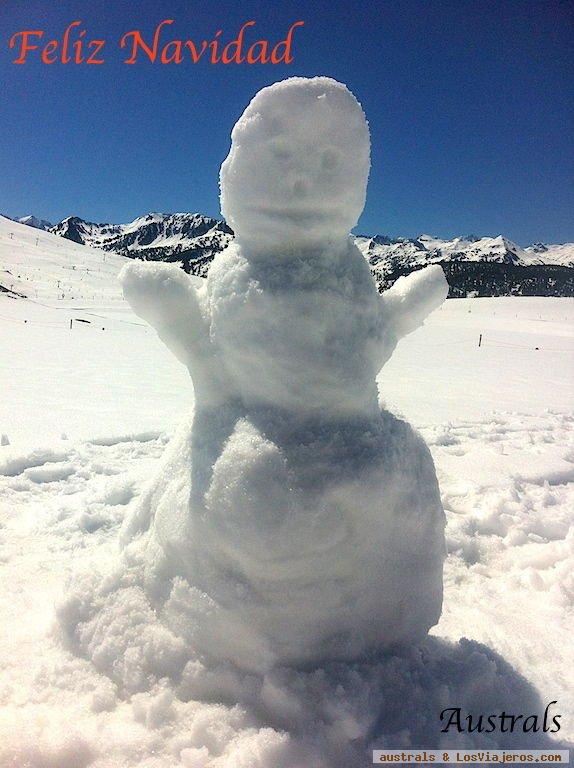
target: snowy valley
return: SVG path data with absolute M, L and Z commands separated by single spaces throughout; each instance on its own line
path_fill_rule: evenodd
M 424 234 L 416 238 L 392 238 L 381 235 L 368 236 L 355 235 L 355 242 L 367 260 L 380 290 L 387 288 L 399 277 L 430 264 L 440 264 L 447 276 L 451 297 L 520 295 L 574 296 L 574 243 L 554 244 L 537 243 L 523 248 L 502 235 L 495 237 L 478 237 L 470 235 L 446 240 Z M 180 263 L 186 271 L 204 277 L 212 259 L 233 240 L 233 232 L 226 222 L 197 213 L 148 213 L 127 224 L 96 224 L 71 215 L 55 225 L 32 216 L 22 217 L 19 222 L 51 232 L 71 241 L 134 258 Z

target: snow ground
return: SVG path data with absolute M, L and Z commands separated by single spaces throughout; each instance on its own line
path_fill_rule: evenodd
M 309 754 L 287 750 L 287 730 L 304 729 L 311 710 L 297 710 L 296 696 L 303 686 L 311 699 L 320 684 L 310 671 L 305 678 L 269 677 L 262 683 L 269 706 L 267 715 L 231 703 L 198 674 L 174 688 L 167 683 L 129 697 L 122 696 L 111 681 L 62 647 L 53 614 L 67 574 L 79 567 L 103 569 L 116 557 L 118 527 L 153 473 L 180 416 L 192 401 L 187 373 L 124 305 L 113 277 L 124 260 L 70 244 L 63 248 L 67 258 L 94 258 L 93 270 L 106 270 L 95 282 L 87 274 L 71 276 L 69 296 L 59 300 L 55 285 L 65 260 L 46 257 L 58 244 L 51 235 L 30 230 L 17 262 L 11 239 L 0 226 L 0 260 L 12 275 L 23 274 L 15 288 L 34 301 L 0 295 L 0 431 L 10 444 L 0 446 L 0 489 L 2 593 L 0 612 L 1 681 L 0 686 L 0 765 L 16 768 L 207 767 L 328 766 Z M 373 681 L 387 696 L 386 717 L 373 748 L 395 747 L 437 738 L 440 709 L 480 701 L 491 707 L 506 699 L 522 709 L 558 700 L 555 711 L 562 713 L 561 739 L 574 739 L 574 661 L 572 613 L 574 590 L 574 448 L 571 443 L 574 369 L 574 301 L 563 299 L 510 298 L 449 301 L 418 331 L 403 341 L 379 379 L 386 404 L 403 414 L 423 432 L 435 459 L 448 522 L 444 612 L 432 638 L 418 654 L 387 659 L 378 666 Z M 321 714 L 322 722 L 343 722 L 351 741 L 367 732 L 373 691 L 365 690 L 363 710 L 345 710 L 345 689 L 353 684 L 352 670 L 346 670 L 332 694 L 332 709 Z M 368 765 L 340 748 L 348 766 Z M 94 320 L 91 324 L 69 323 L 70 317 Z M 457 643 L 464 636 L 479 644 Z

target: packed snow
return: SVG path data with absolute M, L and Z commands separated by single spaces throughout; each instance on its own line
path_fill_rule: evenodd
M 0 296 L 3 361 L 0 377 L 0 487 L 3 596 L 1 607 L 0 765 L 37 768 L 349 768 L 371 764 L 370 749 L 416 747 L 555 748 L 574 737 L 572 619 L 574 519 L 574 453 L 571 444 L 574 359 L 574 302 L 567 299 L 482 299 L 449 301 L 439 307 L 445 290 L 436 267 L 399 282 L 382 298 L 370 293 L 359 253 L 330 234 L 328 254 L 317 239 L 304 245 L 312 269 L 264 235 L 271 259 L 247 237 L 217 259 L 207 281 L 191 279 L 173 266 L 137 264 L 71 243 L 0 219 L 0 266 L 14 280 Z M 445 707 L 460 706 L 464 712 L 540 714 L 552 700 L 563 721 L 556 741 L 541 733 L 443 734 L 439 717 Z M 442 536 L 442 506 L 447 514 L 443 616 L 427 638 L 425 632 L 437 619 L 437 554 Z M 413 421 L 431 450 L 442 495 L 437 502 L 433 464 L 420 437 L 403 421 L 376 406 L 379 396 L 389 410 Z M 286 365 L 277 377 L 262 361 L 280 363 L 287 343 L 304 366 Z M 320 96 L 333 90 L 349 110 L 361 108 L 332 81 L 322 79 Z M 174 356 L 121 298 L 116 274 L 122 268 L 125 294 L 139 316 L 152 323 Z M 402 498 L 415 499 L 421 495 L 417 516 L 400 515 Z M 414 643 L 382 649 L 395 630 Z M 274 110 L 273 93 L 247 109 Z M 304 287 L 318 301 L 289 300 Z M 292 220 L 276 231 L 298 240 Z M 317 329 L 302 339 L 305 319 Z M 338 350 L 333 325 L 348 349 Z M 231 157 L 241 155 L 234 133 Z M 337 268 L 322 275 L 328 258 Z M 298 381 L 310 392 L 302 402 Z

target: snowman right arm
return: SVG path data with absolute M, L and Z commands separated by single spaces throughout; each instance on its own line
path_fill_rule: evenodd
M 209 321 L 202 307 L 201 294 L 203 280 L 186 274 L 178 265 L 155 262 L 134 261 L 123 268 L 119 276 L 122 285 L 124 296 L 136 314 L 155 329 L 162 340 L 181 362 L 188 366 L 191 372 L 198 360 L 208 354 L 209 340 Z
M 401 277 L 381 297 L 385 308 L 385 312 L 391 319 L 397 340 L 410 333 L 423 324 L 426 317 L 443 303 L 447 296 L 449 287 L 441 267 L 437 265 L 431 265 Z

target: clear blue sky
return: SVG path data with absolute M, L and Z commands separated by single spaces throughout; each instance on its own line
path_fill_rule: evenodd
M 55 221 L 72 214 L 96 221 L 126 222 L 147 211 L 199 211 L 218 216 L 218 169 L 228 150 L 230 129 L 254 93 L 262 86 L 291 75 L 328 75 L 347 83 L 363 104 L 372 132 L 372 167 L 367 206 L 356 231 L 402 235 L 504 234 L 520 243 L 574 241 L 574 110 L 573 106 L 574 4 L 569 0 L 381 0 L 374 2 L 328 0 L 241 2 L 173 0 L 0 0 L 2 39 L 0 65 L 0 211 L 13 216 L 31 213 Z M 255 19 L 260 36 L 279 40 L 294 20 L 303 20 L 306 26 L 296 31 L 293 65 L 160 65 L 142 61 L 134 66 L 123 65 L 118 40 L 124 32 L 137 28 L 149 36 L 164 17 L 176 20 L 164 38 L 209 38 L 220 28 L 228 39 L 246 20 Z M 45 39 L 60 37 L 68 23 L 81 18 L 88 37 L 107 38 L 104 66 L 44 65 L 34 53 L 24 66 L 13 65 L 7 39 L 21 29 L 45 29 Z

